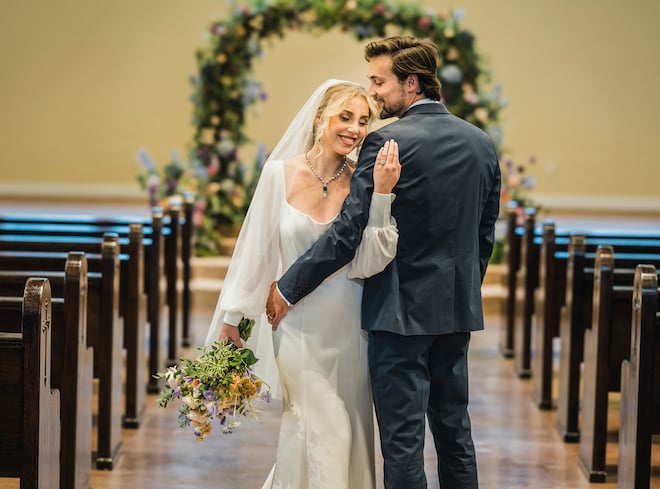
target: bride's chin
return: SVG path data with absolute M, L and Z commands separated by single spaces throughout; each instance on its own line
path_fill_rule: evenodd
M 356 149 L 359 145 L 359 143 L 357 143 L 350 146 L 350 147 L 346 149 L 346 155 L 347 155 Z

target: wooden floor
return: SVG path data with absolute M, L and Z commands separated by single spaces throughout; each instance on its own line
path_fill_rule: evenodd
M 611 397 L 611 441 L 608 446 L 608 462 L 610 475 L 606 484 L 589 484 L 577 465 L 577 445 L 563 443 L 554 431 L 554 411 L 540 411 L 532 402 L 530 395 L 531 381 L 519 379 L 514 373 L 511 360 L 503 359 L 497 351 L 499 318 L 489 318 L 486 331 L 473 334 L 470 353 L 471 397 L 471 414 L 479 467 L 481 489 L 500 489 L 527 488 L 542 489 L 615 488 L 617 455 L 616 434 L 618 407 L 616 396 Z M 277 440 L 280 404 L 274 402 L 266 406 L 261 423 L 247 421 L 234 434 L 226 435 L 217 430 L 204 442 L 195 441 L 190 431 L 177 427 L 175 408 L 157 408 L 154 395 L 149 401 L 146 423 L 137 431 L 124 431 L 124 452 L 116 469 L 112 471 L 93 471 L 93 489 L 138 488 L 176 488 L 259 489 L 273 463 Z M 430 489 L 439 487 L 434 469 L 435 459 L 431 440 L 427 439 L 426 461 Z M 195 338 L 201 343 L 209 319 L 204 313 L 195 316 Z M 654 446 L 655 473 L 652 488 L 660 488 L 660 439 Z M 382 489 L 382 473 L 379 460 L 377 469 L 378 487 Z M 195 355 L 195 349 L 183 352 L 185 356 Z
M 618 403 L 614 395 L 611 399 L 612 421 L 609 426 L 612 434 L 607 457 L 610 475 L 606 484 L 589 484 L 577 465 L 577 445 L 563 443 L 553 429 L 555 412 L 538 410 L 530 399 L 530 381 L 517 378 L 510 360 L 502 358 L 497 351 L 499 318 L 488 318 L 486 331 L 473 334 L 470 353 L 471 399 L 471 413 L 479 466 L 480 488 L 485 489 L 503 489 L 526 488 L 543 489 L 616 488 L 616 465 L 617 455 L 616 434 Z M 93 489 L 139 488 L 144 489 L 168 488 L 175 489 L 259 489 L 273 463 L 278 434 L 280 405 L 276 402 L 266 405 L 261 423 L 250 421 L 243 424 L 234 434 L 226 435 L 217 430 L 204 442 L 195 441 L 190 431 L 177 427 L 175 407 L 158 408 L 155 396 L 149 396 L 145 423 L 137 430 L 124 430 L 124 451 L 113 471 L 92 471 Z M 435 460 L 431 440 L 427 439 L 426 458 L 430 489 L 439 488 L 434 469 Z M 209 319 L 207 314 L 196 314 L 194 318 L 195 340 L 202 341 Z M 655 465 L 652 488 L 660 489 L 660 440 L 655 440 L 653 457 Z M 4 479 L 0 484 L 1 489 L 18 489 L 18 481 Z M 382 489 L 382 473 L 379 459 L 377 469 L 378 487 Z M 182 356 L 195 356 L 196 350 L 191 349 L 182 351 Z

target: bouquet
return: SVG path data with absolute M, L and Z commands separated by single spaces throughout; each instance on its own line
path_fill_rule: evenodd
M 201 355 L 195 360 L 181 359 L 180 364 L 169 368 L 164 372 L 158 373 L 153 377 L 163 381 L 163 387 L 158 399 L 158 406 L 165 407 L 176 398 L 181 404 L 178 413 L 179 427 L 192 426 L 196 439 L 202 441 L 209 435 L 212 429 L 212 419 L 218 419 L 223 428 L 223 433 L 232 433 L 241 423 L 235 419 L 240 416 L 248 416 L 258 419 L 259 412 L 254 403 L 260 399 L 268 402 L 270 398 L 269 388 L 253 372 L 251 368 L 258 360 L 250 348 L 239 348 L 225 339 L 210 346 L 200 347 Z M 243 317 L 239 325 L 239 332 L 243 342 L 249 338 L 254 322 Z

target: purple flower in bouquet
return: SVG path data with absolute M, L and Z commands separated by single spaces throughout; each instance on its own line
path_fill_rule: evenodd
M 211 402 L 206 404 L 206 408 L 208 413 L 210 417 L 215 417 L 219 414 L 219 409 L 216 403 L 215 402 Z

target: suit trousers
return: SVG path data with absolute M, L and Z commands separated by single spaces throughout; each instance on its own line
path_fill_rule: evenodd
M 478 489 L 476 458 L 468 409 L 468 365 L 467 358 L 470 333 L 455 333 L 438 335 L 404 336 L 384 331 L 369 331 L 368 356 L 375 409 L 378 422 L 384 465 L 384 481 L 386 489 L 425 489 L 427 485 L 423 452 L 427 416 L 438 457 L 438 473 L 441 489 Z

